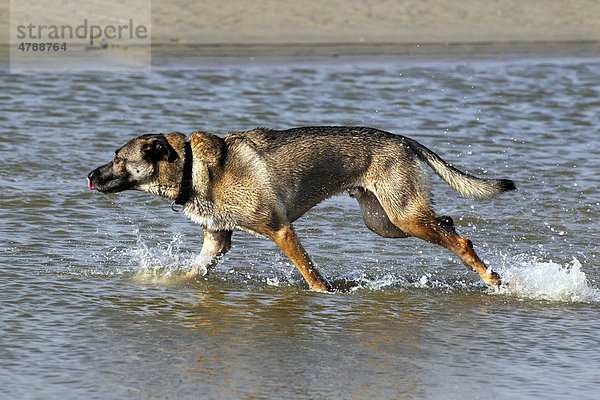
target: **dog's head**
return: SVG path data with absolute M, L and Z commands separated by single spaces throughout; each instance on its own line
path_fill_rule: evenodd
M 168 134 L 153 134 L 143 135 L 133 139 L 116 151 L 114 159 L 110 162 L 94 170 L 88 174 L 88 187 L 104 193 L 114 193 L 126 190 L 141 190 L 151 192 L 167 197 L 176 196 L 183 166 L 185 135 L 176 132 Z

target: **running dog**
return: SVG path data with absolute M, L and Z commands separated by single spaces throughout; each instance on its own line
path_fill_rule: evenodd
M 436 217 L 431 208 L 430 194 L 422 164 L 426 164 L 455 190 L 466 196 L 482 198 L 517 189 L 514 182 L 507 179 L 484 179 L 462 172 L 416 141 L 406 137 L 367 127 L 302 127 L 286 130 L 257 129 L 234 133 L 222 138 L 207 132 L 194 132 L 188 139 L 182 133 L 154 134 L 139 136 L 118 149 L 113 160 L 88 174 L 88 187 L 104 193 L 139 190 L 172 200 L 172 207 L 180 207 L 193 221 L 203 226 L 202 265 L 191 268 L 188 275 L 193 276 L 208 270 L 230 249 L 232 230 L 244 231 L 270 238 L 291 259 L 312 289 L 319 292 L 330 292 L 333 288 L 315 266 L 296 235 L 292 223 L 314 206 L 325 199 L 345 191 L 357 199 L 366 225 L 372 231 L 386 238 L 401 238 L 413 236 L 444 247 L 457 254 L 465 265 L 474 270 L 488 286 L 497 289 L 502 284 L 498 274 L 488 269 L 474 251 L 471 241 L 457 236 L 450 217 Z

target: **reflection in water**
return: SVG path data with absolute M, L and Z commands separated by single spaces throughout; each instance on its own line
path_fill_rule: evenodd
M 186 351 L 197 352 L 196 364 L 188 370 L 207 384 L 217 375 L 220 381 L 211 383 L 235 395 L 254 394 L 267 396 L 274 393 L 285 395 L 302 394 L 310 397 L 318 392 L 319 396 L 353 395 L 370 393 L 382 395 L 389 392 L 419 394 L 421 368 L 412 360 L 420 351 L 418 320 L 422 317 L 405 311 L 415 309 L 410 296 L 403 296 L 392 301 L 381 298 L 363 298 L 359 304 L 349 296 L 328 296 L 316 299 L 306 292 L 239 293 L 225 292 L 210 287 L 210 291 L 199 294 L 196 303 L 181 311 L 182 325 L 189 329 L 189 335 L 197 340 L 195 344 L 186 344 Z M 294 382 L 286 388 L 281 386 L 281 381 L 289 381 L 291 376 Z M 348 382 L 347 387 L 340 389 L 339 382 Z
M 600 355 L 597 349 L 599 298 L 598 200 L 600 149 L 597 145 L 600 89 L 600 64 L 594 59 L 558 59 L 461 62 L 388 59 L 375 61 L 283 62 L 156 68 L 152 75 L 1 75 L 0 130 L 0 202 L 3 210 L 0 240 L 0 361 L 0 397 L 27 398 L 150 398 L 492 398 L 597 398 Z M 330 296 L 311 293 L 289 260 L 269 240 L 235 232 L 232 249 L 209 275 L 191 282 L 181 278 L 200 252 L 202 229 L 171 211 L 167 202 L 138 193 L 104 196 L 86 189 L 85 175 L 134 135 L 153 132 L 209 130 L 219 134 L 261 126 L 277 128 L 316 124 L 365 125 L 411 136 L 464 170 L 487 177 L 508 177 L 516 181 L 519 192 L 482 201 L 461 198 L 436 177 L 431 177 L 436 212 L 453 217 L 460 234 L 473 240 L 479 255 L 512 284 L 501 294 L 492 293 L 448 251 L 415 239 L 388 240 L 370 233 L 353 198 L 339 196 L 315 207 L 295 224 L 303 245 L 340 292 Z

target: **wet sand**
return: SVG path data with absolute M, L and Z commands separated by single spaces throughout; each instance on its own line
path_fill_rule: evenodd
M 502 0 L 492 3 L 474 0 L 451 3 L 430 0 L 397 2 L 381 0 L 366 2 L 360 0 L 319 2 L 304 0 L 292 1 L 262 0 L 248 4 L 234 0 L 207 2 L 195 2 L 188 0 L 152 1 L 152 54 L 155 60 L 174 57 L 317 57 L 390 55 L 394 56 L 467 55 L 506 55 L 510 54 L 593 55 L 600 53 L 600 3 L 590 0 L 553 2 Z M 66 12 L 77 13 L 78 1 L 66 1 L 56 9 L 40 3 L 27 6 L 33 15 L 61 15 Z M 2 41 L 0 56 L 5 59 L 7 53 L 9 12 L 7 3 L 0 7 L 0 37 Z M 126 57 L 127 49 L 108 47 L 115 57 Z M 94 15 L 99 21 L 111 19 L 111 7 L 106 7 L 106 15 Z M 134 0 L 136 7 L 148 7 L 147 1 Z
M 550 4 L 539 1 L 524 1 L 503 0 L 491 3 L 474 0 L 450 3 L 438 1 L 383 1 L 365 2 L 360 0 L 320 2 L 302 0 L 293 2 L 272 0 L 253 2 L 251 6 L 242 6 L 239 1 L 227 0 L 212 4 L 176 0 L 167 4 L 153 2 L 153 55 L 158 56 L 197 56 L 201 57 L 244 56 L 356 56 L 399 55 L 536 54 L 557 53 L 578 54 L 598 52 L 600 48 L 600 3 L 587 0 L 575 2 L 559 1 Z

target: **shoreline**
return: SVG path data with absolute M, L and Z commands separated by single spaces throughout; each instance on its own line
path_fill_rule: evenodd
M 391 58 L 413 60 L 466 60 L 489 59 L 499 60 L 521 58 L 584 57 L 600 57 L 600 40 L 539 40 L 535 41 L 426 42 L 370 42 L 358 43 L 354 42 L 308 43 L 203 43 L 199 44 L 158 42 L 151 45 L 151 62 L 153 66 L 162 66 L 172 64 L 206 64 L 233 63 L 251 61 L 315 61 L 380 58 Z M 96 54 L 119 60 L 124 60 L 131 56 L 133 49 L 120 46 L 109 46 L 104 49 L 93 49 Z M 9 45 L 0 45 L 0 71 L 9 70 Z
M 596 40 L 539 40 L 535 41 L 501 41 L 457 42 L 366 42 L 362 43 L 340 42 L 304 43 L 300 42 L 284 43 L 204 43 L 200 44 L 178 43 L 152 43 L 152 59 L 187 58 L 235 58 L 258 57 L 293 58 L 314 57 L 321 58 L 381 56 L 404 57 L 408 56 L 413 57 L 456 57 L 523 56 L 527 55 L 538 56 L 579 56 L 583 55 L 594 56 L 600 55 L 600 41 Z

